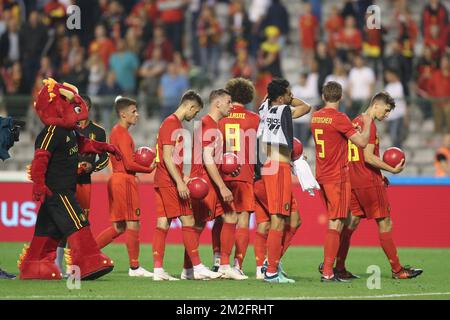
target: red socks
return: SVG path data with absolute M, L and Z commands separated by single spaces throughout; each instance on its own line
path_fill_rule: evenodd
M 220 264 L 223 265 L 229 265 L 231 261 L 229 261 L 232 249 L 235 242 L 235 240 L 236 224 L 228 223 L 223 222 L 222 231 L 221 229 L 220 237 L 220 241 L 221 249 L 220 247 L 221 260 Z
M 183 243 L 184 241 L 185 251 L 185 255 L 187 254 L 189 257 L 191 262 L 189 268 L 192 268 L 192 265 L 199 265 L 201 262 L 199 255 L 198 249 L 199 243 L 199 235 L 195 229 L 196 228 L 190 227 L 182 227 Z M 186 269 L 186 264 L 185 267 Z
M 352 230 L 346 227 L 345 226 L 340 236 L 340 244 L 336 260 L 336 270 L 341 271 L 345 270 L 345 263 L 347 255 L 349 250 L 351 237 L 353 233 L 354 230 Z
M 323 275 L 329 277 L 333 275 L 333 267 L 339 247 L 340 239 L 340 233 L 336 230 L 328 229 L 326 234 L 324 246 L 324 262 Z
M 211 229 L 212 235 L 212 246 L 213 252 L 214 254 L 219 253 L 220 253 L 221 249 L 221 234 L 222 226 L 223 224 L 221 219 L 218 219 L 214 221 L 214 224 L 212 230 Z
M 399 261 L 398 255 L 397 253 L 397 249 L 393 241 L 392 234 L 391 232 L 382 232 L 384 233 L 379 233 L 379 235 L 380 243 L 391 265 L 392 270 L 395 272 L 399 272 L 402 267 Z
M 277 273 L 279 261 L 281 257 L 282 249 L 282 245 L 283 231 L 277 231 L 270 229 L 267 240 L 268 256 L 268 266 L 267 273 Z
M 191 269 L 193 268 L 193 264 L 189 255 L 186 249 L 185 248 L 184 259 L 184 269 Z M 192 229 L 195 231 L 196 241 L 198 245 L 199 241 L 202 231 L 192 227 Z M 198 249 L 198 246 L 197 247 Z
M 137 230 L 127 229 L 125 235 L 126 233 L 126 244 L 128 252 L 130 264 L 131 269 L 132 268 L 138 268 L 139 266 L 139 235 L 139 231 Z
M 285 227 L 284 234 L 282 242 L 282 252 L 281 257 L 284 256 L 284 255 L 289 247 L 292 239 L 296 233 L 296 230 L 297 232 L 298 228 L 291 228 L 290 226 L 286 225 Z
M 267 249 L 267 242 L 268 234 L 263 234 L 257 231 L 255 234 L 254 251 L 255 252 L 256 266 L 260 267 L 263 266 L 264 261 L 266 257 Z
M 109 227 L 103 231 L 97 236 L 95 240 L 100 250 L 106 246 L 110 243 L 121 234 L 117 232 L 114 227 Z
M 153 256 L 154 268 L 163 268 L 163 262 L 165 250 L 165 246 L 167 233 L 167 230 L 156 227 L 154 231 L 154 235 L 152 244 Z
M 236 240 L 235 245 L 236 245 L 235 254 L 235 259 L 236 259 L 238 263 L 240 268 L 242 268 L 243 263 L 249 243 L 249 229 L 247 228 L 237 228 L 236 231 L 235 236 Z

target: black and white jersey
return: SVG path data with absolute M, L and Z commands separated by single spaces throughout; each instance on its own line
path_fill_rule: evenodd
M 264 143 L 272 145 L 272 144 L 284 146 L 292 150 L 293 146 L 293 131 L 292 112 L 289 105 L 270 106 L 266 100 L 261 106 L 259 110 L 260 119 L 261 119 L 258 129 L 258 138 Z

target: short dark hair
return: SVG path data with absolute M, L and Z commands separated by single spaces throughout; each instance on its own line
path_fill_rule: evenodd
M 332 102 L 332 103 L 340 101 L 342 97 L 342 87 L 338 82 L 332 81 L 330 81 L 325 84 L 324 84 L 322 88 L 322 92 L 325 102 Z
M 283 79 L 278 78 L 274 79 L 269 83 L 267 87 L 267 91 L 269 102 L 276 100 L 279 97 L 285 95 L 290 85 L 288 81 L 284 79 Z
M 371 98 L 370 105 L 371 106 L 376 102 L 380 101 L 388 105 L 389 105 L 391 110 L 395 109 L 396 106 L 394 98 L 387 92 L 386 91 L 382 91 L 377 93 Z
M 187 90 L 183 95 L 180 101 L 180 105 L 187 101 L 193 101 L 197 103 L 200 107 L 201 108 L 203 108 L 203 103 L 202 99 L 198 93 L 193 90 Z
M 210 93 L 209 100 L 210 103 L 217 98 L 222 96 L 227 95 L 231 96 L 230 92 L 228 90 L 221 88 L 222 89 L 218 89 L 214 90 Z
M 119 97 L 115 102 L 115 108 L 117 116 L 120 117 L 120 112 L 132 105 L 138 106 L 136 100 L 130 98 L 124 97 Z
M 89 110 L 90 110 L 92 106 L 92 102 L 90 97 L 87 95 L 81 95 L 81 97 L 85 103 L 88 109 Z
M 253 101 L 255 93 L 255 88 L 253 84 L 250 80 L 244 78 L 238 77 L 240 78 L 234 78 L 229 80 L 226 84 L 226 90 L 230 92 L 231 97 L 232 101 L 245 105 Z

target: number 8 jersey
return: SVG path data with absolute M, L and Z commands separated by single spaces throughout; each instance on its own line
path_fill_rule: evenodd
M 349 181 L 348 152 L 348 138 L 357 132 L 347 115 L 332 108 L 323 108 L 312 114 L 311 125 L 311 129 L 316 147 L 316 178 L 319 184 L 324 184 Z

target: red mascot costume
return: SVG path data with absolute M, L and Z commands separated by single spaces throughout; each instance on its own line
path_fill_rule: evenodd
M 35 103 L 35 110 L 45 127 L 38 136 L 35 143 L 35 152 L 29 173 L 33 184 L 33 200 L 42 202 L 38 214 L 33 238 L 30 245 L 26 246 L 19 260 L 20 279 L 58 280 L 62 278 L 59 269 L 54 263 L 58 242 L 62 239 L 67 238 L 70 248 L 71 264 L 79 267 L 81 280 L 91 280 L 96 279 L 112 271 L 113 263 L 110 258 L 100 252 L 91 233 L 88 221 L 75 198 L 78 160 L 78 154 L 109 152 L 119 159 L 121 158 L 120 152 L 112 145 L 91 140 L 84 137 L 77 132 L 78 122 L 87 119 L 88 111 L 84 101 L 79 95 L 76 87 L 67 83 L 61 84 L 52 79 L 44 80 L 44 87 L 40 92 Z

